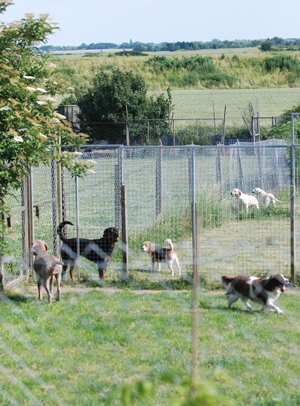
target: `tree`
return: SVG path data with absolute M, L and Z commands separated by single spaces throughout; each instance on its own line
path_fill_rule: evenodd
M 156 98 L 153 96 L 147 99 L 147 87 L 144 79 L 140 74 L 135 75 L 132 71 L 126 71 L 124 72 L 119 69 L 114 69 L 111 74 L 101 72 L 94 77 L 91 88 L 86 91 L 78 89 L 75 90 L 80 110 L 79 116 L 81 129 L 89 134 L 93 140 L 101 139 L 105 139 L 111 143 L 125 140 L 125 127 L 124 123 L 127 119 L 132 122 L 135 119 L 167 119 L 169 112 L 169 107 L 171 104 L 171 94 L 168 90 L 168 96 L 160 95 Z M 131 125 L 130 130 L 131 137 L 138 138 L 139 134 L 138 128 L 141 128 L 137 125 Z
M 263 52 L 268 52 L 272 50 L 272 42 L 268 40 L 267 40 L 263 42 L 262 42 L 261 46 L 258 48 Z
M 88 167 L 83 162 L 77 161 L 73 153 L 59 153 L 61 142 L 68 145 L 71 149 L 78 148 L 83 142 L 83 134 L 75 135 L 62 116 L 56 113 L 51 104 L 57 95 L 64 92 L 64 85 L 59 82 L 55 76 L 51 78 L 49 71 L 48 56 L 40 54 L 36 44 L 45 42 L 48 35 L 53 33 L 56 28 L 56 24 L 51 22 L 47 15 L 42 15 L 35 19 L 33 15 L 29 14 L 19 22 L 8 24 L 0 23 L 0 147 L 0 214 L 2 220 L 4 214 L 9 215 L 9 208 L 5 199 L 11 193 L 22 186 L 22 181 L 30 172 L 32 166 L 37 166 L 42 163 L 48 164 L 52 159 L 65 166 L 75 174 L 82 176 Z M 13 3 L 10 1 L 0 1 L 0 12 L 1 14 Z M 4 221 L 1 220 L 0 234 L 5 236 L 6 230 Z M 1 238 L 0 250 L 4 248 Z

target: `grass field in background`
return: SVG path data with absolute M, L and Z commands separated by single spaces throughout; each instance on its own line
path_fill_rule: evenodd
M 282 112 L 300 103 L 300 88 L 278 88 L 276 89 L 236 89 L 230 90 L 226 89 L 222 90 L 176 90 L 172 91 L 172 101 L 174 105 L 174 118 L 178 119 L 197 118 L 214 118 L 213 102 L 215 106 L 215 114 L 217 118 L 223 118 L 225 105 L 226 107 L 226 122 L 234 124 L 242 124 L 242 116 L 240 112 L 239 107 L 243 110 L 247 107 L 251 100 L 254 108 L 259 107 L 259 112 L 261 117 L 281 116 Z M 265 120 L 261 118 L 260 125 L 271 125 L 271 119 Z M 150 92 L 158 95 L 161 92 Z
M 201 293 L 200 298 L 197 375 L 200 381 L 209 382 L 214 388 L 198 385 L 199 391 L 209 393 L 208 399 L 188 404 L 181 382 L 190 375 L 191 345 L 191 292 L 160 293 L 104 292 L 95 290 L 63 293 L 61 301 L 48 306 L 46 296 L 41 303 L 35 294 L 24 285 L 13 292 L 8 292 L 7 298 L 1 295 L 0 308 L 1 331 L 0 336 L 0 405 L 124 405 L 171 405 L 204 404 L 212 406 L 232 405 L 253 405 L 257 406 L 296 405 L 300 403 L 300 358 L 298 349 L 300 338 L 299 292 L 282 294 L 276 303 L 285 314 L 261 313 L 258 306 L 251 312 L 242 308 L 241 301 L 235 304 L 228 310 L 225 294 L 211 295 Z M 145 390 L 137 391 L 136 386 L 142 381 L 146 381 Z M 182 392 L 178 396 L 177 389 Z

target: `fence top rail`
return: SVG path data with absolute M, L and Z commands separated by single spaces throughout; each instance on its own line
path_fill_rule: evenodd
M 146 146 L 125 146 L 122 144 L 112 144 L 102 145 L 92 144 L 82 145 L 80 148 L 81 150 L 86 148 L 95 149 L 116 149 L 120 148 L 125 149 L 155 149 L 159 148 L 164 149 L 171 149 L 175 148 L 184 149 L 190 149 L 194 148 L 199 149 L 209 149 L 220 148 L 220 149 L 241 148 L 290 148 L 292 144 L 266 145 L 259 145 L 256 143 L 252 143 L 248 142 L 243 145 L 239 144 L 222 145 L 224 144 L 214 145 L 187 145 L 165 146 L 156 145 Z M 300 147 L 300 144 L 294 144 L 295 147 Z

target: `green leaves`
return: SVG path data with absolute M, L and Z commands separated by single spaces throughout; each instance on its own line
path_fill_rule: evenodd
M 4 214 L 6 210 L 4 199 L 12 190 L 21 187 L 23 177 L 28 175 L 31 167 L 52 160 L 56 160 L 69 168 L 74 175 L 82 176 L 89 166 L 71 156 L 64 156 L 60 152 L 61 143 L 67 144 L 71 150 L 79 147 L 84 141 L 83 137 L 74 133 L 62 116 L 58 118 L 51 104 L 58 94 L 64 94 L 64 85 L 53 79 L 49 76 L 48 56 L 40 54 L 36 46 L 38 43 L 45 42 L 48 35 L 53 33 L 57 28 L 45 15 L 36 18 L 32 15 L 28 15 L 18 23 L 2 24 L 0 40 L 0 202 L 0 214 Z M 0 12 L 5 11 L 6 7 L 12 3 L 9 1 L 1 1 L 0 6 Z

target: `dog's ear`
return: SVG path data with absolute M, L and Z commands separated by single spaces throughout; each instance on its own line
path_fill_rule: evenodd
M 238 194 L 241 195 L 242 192 L 239 190 Z
M 48 251 L 48 246 L 43 240 L 44 248 L 45 246 L 45 251 Z
M 155 245 L 154 244 L 150 244 L 150 252 L 155 252 Z

